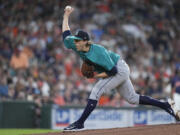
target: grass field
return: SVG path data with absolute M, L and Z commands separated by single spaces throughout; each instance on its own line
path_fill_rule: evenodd
M 42 133 L 55 132 L 59 132 L 59 130 L 55 130 L 45 129 L 0 129 L 0 135 L 18 135 L 31 134 Z

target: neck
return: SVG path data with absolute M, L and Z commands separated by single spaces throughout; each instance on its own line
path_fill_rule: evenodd
M 85 46 L 83 50 L 84 52 L 88 52 L 90 50 L 90 46 Z

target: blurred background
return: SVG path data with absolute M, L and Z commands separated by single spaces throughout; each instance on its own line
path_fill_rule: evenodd
M 70 17 L 69 24 L 73 34 L 78 29 L 82 29 L 90 33 L 92 41 L 118 53 L 126 60 L 130 67 L 131 71 L 131 78 L 135 88 L 138 93 L 148 95 L 158 99 L 164 100 L 168 97 L 172 97 L 172 80 L 177 74 L 180 63 L 180 22 L 179 18 L 180 14 L 180 1 L 176 0 L 85 0 L 20 0 L 0 0 L 0 45 L 0 101 L 30 101 L 36 103 L 37 107 L 37 114 L 41 114 L 39 109 L 44 104 L 56 104 L 60 106 L 77 105 L 85 105 L 88 97 L 94 84 L 97 80 L 91 79 L 86 79 L 81 75 L 80 68 L 81 61 L 75 53 L 65 48 L 62 41 L 62 31 L 61 26 L 65 6 L 70 5 L 76 8 Z M 99 102 L 99 106 L 106 106 L 117 107 L 132 106 L 122 99 L 117 90 L 112 90 L 102 96 Z

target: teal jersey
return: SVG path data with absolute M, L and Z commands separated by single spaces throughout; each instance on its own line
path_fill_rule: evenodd
M 71 49 L 75 51 L 83 60 L 91 61 L 92 62 L 94 66 L 96 71 L 100 73 L 100 72 L 104 72 L 109 71 L 116 65 L 118 60 L 119 60 L 120 56 L 117 54 L 111 51 L 109 51 L 102 46 L 101 45 L 93 44 L 90 46 L 90 50 L 87 52 L 77 51 L 76 47 L 75 46 L 74 40 L 73 37 L 75 36 L 67 36 L 64 41 L 65 46 L 69 49 Z

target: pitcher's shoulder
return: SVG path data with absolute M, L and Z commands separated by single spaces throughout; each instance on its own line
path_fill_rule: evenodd
M 98 49 L 104 50 L 105 48 L 105 47 L 99 44 L 94 44 L 93 42 L 92 46 L 93 48 Z

